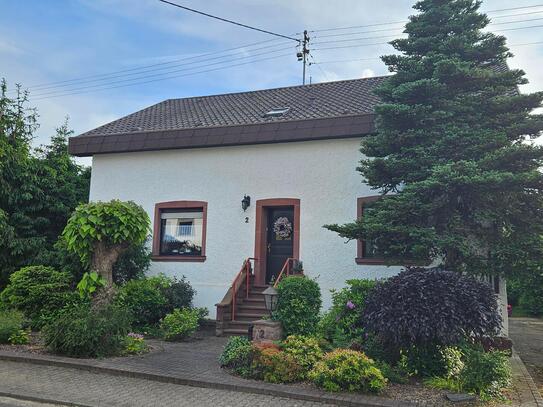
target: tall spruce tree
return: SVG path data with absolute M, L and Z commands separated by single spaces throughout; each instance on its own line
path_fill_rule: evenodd
M 451 270 L 481 274 L 515 275 L 540 269 L 543 257 L 543 175 L 541 171 L 543 149 L 532 142 L 543 131 L 543 116 L 531 113 L 542 104 L 543 93 L 519 94 L 518 86 L 527 83 L 522 70 L 507 69 L 506 60 L 511 56 L 504 37 L 481 31 L 491 22 L 487 16 L 479 12 L 480 0 L 422 0 L 413 7 L 420 12 L 411 17 L 405 29 L 408 38 L 395 40 L 391 43 L 400 54 L 384 56 L 383 60 L 393 74 L 377 91 L 382 101 L 376 108 L 376 133 L 363 140 L 361 150 L 364 156 L 358 169 L 369 185 L 384 195 L 362 219 L 349 224 L 325 226 L 345 238 L 372 240 L 378 251 L 390 264 L 404 264 L 414 260 L 425 261 L 431 259 Z

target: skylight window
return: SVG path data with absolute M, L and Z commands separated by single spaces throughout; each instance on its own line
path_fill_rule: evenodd
M 280 117 L 287 113 L 287 112 L 291 109 L 287 107 L 285 108 L 274 108 L 263 115 L 263 117 Z

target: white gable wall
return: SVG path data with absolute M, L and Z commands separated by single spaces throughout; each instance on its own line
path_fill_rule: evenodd
M 215 304 L 221 300 L 245 258 L 254 256 L 255 224 L 256 200 L 270 198 L 300 198 L 300 258 L 304 263 L 305 274 L 317 279 L 322 291 L 325 309 L 330 305 L 330 289 L 343 287 L 345 280 L 353 278 L 382 278 L 397 273 L 401 267 L 355 264 L 356 241 L 346 242 L 336 234 L 323 228 L 322 224 L 350 222 L 356 218 L 357 197 L 377 195 L 364 183 L 356 168 L 361 157 L 359 150 L 360 139 L 337 140 L 211 148 L 99 155 L 93 157 L 90 199 L 106 201 L 111 199 L 132 200 L 144 207 L 153 222 L 155 203 L 168 201 L 193 200 L 208 202 L 206 249 L 207 260 L 203 262 L 152 262 L 151 274 L 164 273 L 170 276 L 186 276 L 197 292 L 194 305 L 208 307 L 211 317 L 215 316 Z M 251 205 L 245 213 L 241 208 L 241 200 L 245 194 L 251 196 Z M 247 215 L 250 223 L 244 223 Z
M 360 156 L 358 139 L 338 140 L 164 151 L 99 155 L 94 156 L 90 197 L 92 201 L 117 199 L 134 201 L 144 207 L 153 222 L 155 204 L 163 201 L 196 200 L 208 202 L 206 249 L 207 260 L 203 262 L 152 262 L 151 274 L 162 273 L 172 276 L 186 276 L 197 291 L 195 305 L 208 307 L 212 317 L 215 312 L 214 305 L 221 300 L 245 258 L 254 256 L 255 224 L 256 200 L 270 198 L 300 198 L 300 255 L 306 274 L 317 279 L 322 289 L 325 308 L 330 304 L 329 289 L 342 287 L 348 278 L 380 278 L 396 273 L 400 268 L 394 267 L 357 265 L 355 261 L 356 253 L 356 241 L 347 242 L 321 226 L 327 223 L 343 223 L 356 219 L 356 198 L 377 194 L 364 184 L 356 169 Z M 245 213 L 241 208 L 241 200 L 246 193 L 251 196 L 251 205 Z M 245 223 L 245 217 L 249 217 L 249 223 Z

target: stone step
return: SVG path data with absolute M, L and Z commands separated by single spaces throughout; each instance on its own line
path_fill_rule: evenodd
M 236 321 L 240 320 L 241 321 L 253 321 L 261 319 L 267 315 L 267 312 L 251 312 L 243 311 L 242 313 L 240 309 L 235 315 L 236 319 Z
M 221 336 L 227 336 L 225 337 L 232 336 L 245 336 L 245 338 L 248 334 L 248 333 L 247 329 L 227 328 L 225 329 L 223 329 L 223 335 Z
M 249 293 L 249 296 L 247 297 L 240 298 L 238 299 L 238 303 L 247 302 L 247 301 L 252 302 L 260 302 L 264 303 L 265 301 L 265 299 L 263 295 L 261 294 Z
M 243 303 L 238 305 L 238 311 L 258 312 L 262 312 L 266 313 L 268 312 L 266 308 L 264 303 L 261 303 L 251 302 L 249 303 Z

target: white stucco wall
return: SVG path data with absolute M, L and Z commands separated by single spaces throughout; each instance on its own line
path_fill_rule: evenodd
M 348 242 L 322 227 L 323 224 L 350 222 L 356 218 L 357 197 L 376 195 L 363 181 L 356 168 L 360 159 L 359 139 L 338 140 L 198 149 L 100 155 L 93 157 L 90 199 L 94 201 L 111 199 L 132 200 L 144 207 L 153 222 L 155 203 L 182 200 L 208 201 L 206 252 L 207 259 L 204 263 L 190 262 L 153 262 L 151 272 L 181 277 L 185 275 L 197 291 L 195 305 L 208 307 L 211 317 L 215 316 L 215 304 L 220 301 L 240 268 L 243 260 L 254 255 L 256 200 L 270 198 L 300 198 L 300 258 L 304 263 L 304 272 L 317 280 L 322 290 L 324 310 L 330 305 L 330 289 L 343 287 L 345 280 L 353 278 L 383 278 L 397 273 L 401 267 L 359 265 L 355 264 L 356 242 Z M 251 196 L 251 205 L 245 213 L 241 208 L 241 200 L 246 193 Z M 503 284 L 502 305 L 506 289 Z M 249 217 L 249 223 L 245 223 L 245 217 Z
M 208 202 L 206 253 L 207 259 L 204 263 L 168 262 L 153 262 L 150 272 L 176 276 L 185 275 L 198 292 L 195 302 L 196 306 L 207 306 L 214 317 L 214 304 L 221 300 L 244 259 L 254 255 L 255 223 L 255 205 L 257 200 L 269 198 L 300 198 L 300 255 L 306 274 L 317 279 L 321 287 L 325 308 L 330 304 L 330 289 L 342 287 L 348 278 L 380 278 L 394 274 L 400 268 L 394 267 L 357 265 L 355 261 L 356 253 L 356 242 L 347 242 L 321 226 L 327 223 L 343 223 L 356 219 L 356 198 L 376 194 L 362 180 L 356 169 L 360 156 L 358 139 L 341 140 L 165 151 L 101 155 L 94 156 L 90 197 L 92 201 L 113 199 L 132 200 L 143 206 L 153 221 L 155 203 L 176 200 L 199 200 Z M 245 193 L 251 196 L 251 207 L 243 213 L 240 202 Z M 245 223 L 245 216 L 249 217 L 249 223 Z

